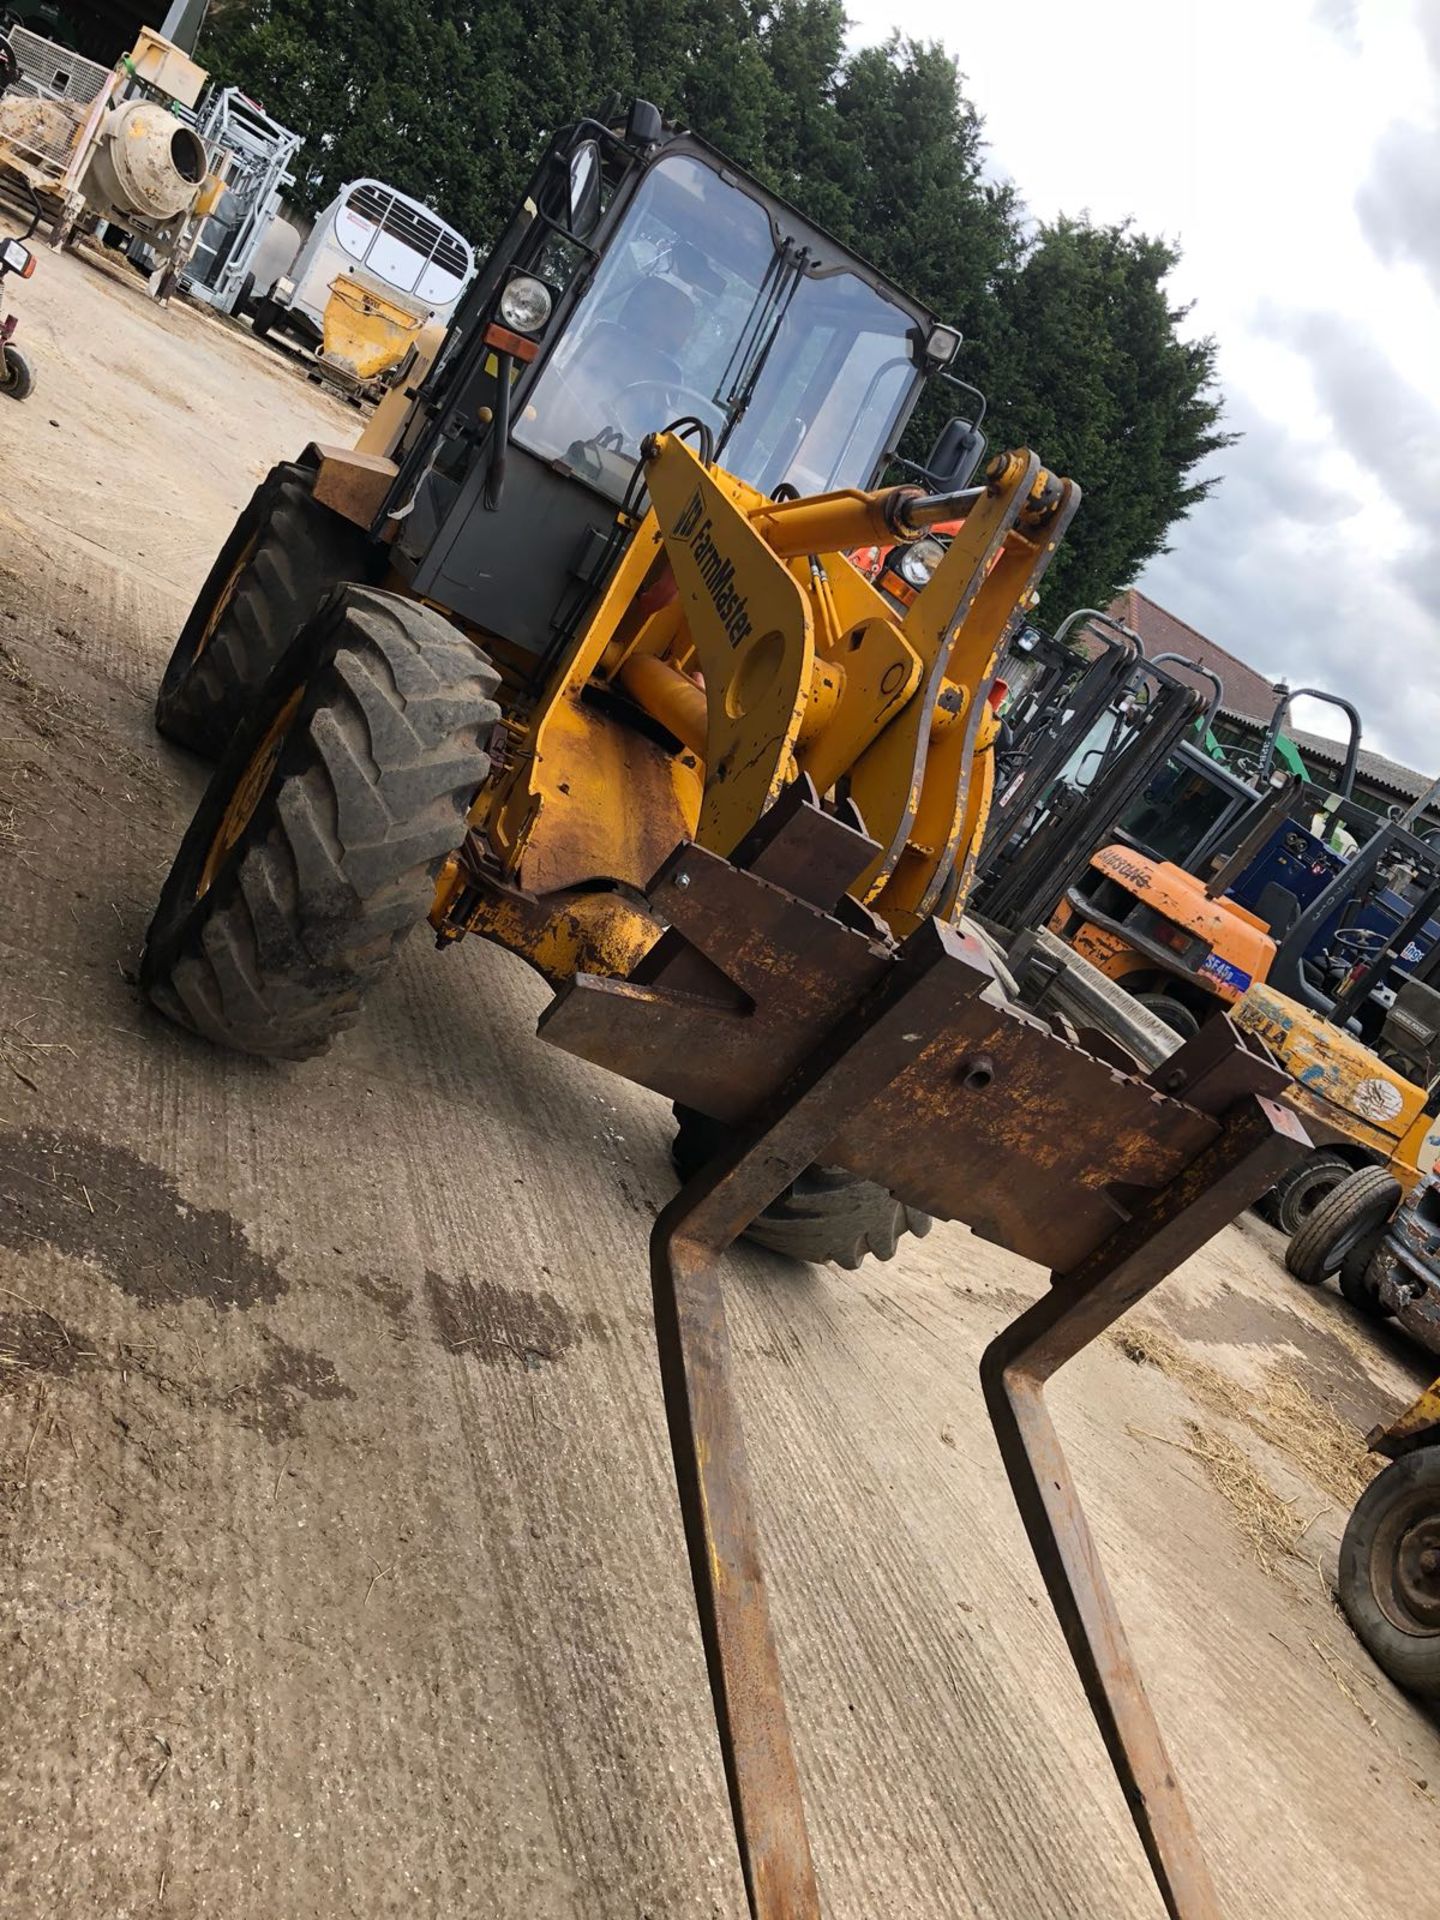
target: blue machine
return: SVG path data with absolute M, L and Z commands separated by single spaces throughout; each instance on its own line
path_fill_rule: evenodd
M 1262 898 L 1269 887 L 1280 887 L 1293 896 L 1301 913 L 1349 862 L 1297 821 L 1289 818 L 1280 825 L 1227 891 L 1227 896 L 1249 910 L 1268 918 Z M 1307 941 L 1302 958 L 1314 962 L 1330 950 L 1342 921 L 1347 935 L 1371 933 L 1386 939 L 1410 916 L 1414 904 L 1392 887 L 1382 887 L 1357 910 L 1349 900 L 1339 905 Z M 1394 958 L 1393 965 L 1375 987 L 1394 986 L 1440 939 L 1440 923 L 1431 918 Z M 1348 942 L 1347 959 L 1359 958 L 1367 943 L 1358 938 Z
M 1320 838 L 1292 818 L 1281 821 L 1270 838 L 1229 889 L 1229 897 L 1252 912 L 1261 912 L 1260 899 L 1266 886 L 1280 886 L 1294 896 L 1300 908 L 1305 908 L 1344 865 L 1344 858 L 1328 847 Z

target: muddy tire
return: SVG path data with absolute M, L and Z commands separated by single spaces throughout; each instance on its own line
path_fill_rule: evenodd
M 1362 1494 L 1345 1529 L 1340 1552 L 1338 1591 L 1340 1602 L 1354 1630 L 1378 1664 L 1400 1688 L 1425 1698 L 1440 1698 L 1440 1572 L 1432 1570 L 1440 1560 L 1440 1449 L 1432 1445 L 1406 1455 L 1386 1467 Z
M 1390 1317 L 1390 1310 L 1381 1304 L 1378 1287 L 1371 1277 L 1371 1268 L 1375 1255 L 1384 1242 L 1384 1230 L 1375 1230 L 1361 1238 L 1344 1257 L 1338 1270 L 1338 1285 L 1342 1296 L 1363 1315 L 1380 1320 Z
M 1285 1255 L 1287 1270 L 1304 1285 L 1317 1285 L 1337 1271 L 1357 1245 L 1384 1226 L 1403 1194 L 1399 1183 L 1383 1169 L 1371 1166 L 1352 1173 L 1318 1202 L 1290 1242 Z
M 440 865 L 464 840 L 468 807 L 490 771 L 486 743 L 499 713 L 491 695 L 498 677 L 480 652 L 435 612 L 379 589 L 352 586 L 339 590 L 312 619 L 267 685 L 211 782 L 177 856 L 148 933 L 140 970 L 141 988 L 166 1017 L 214 1042 L 244 1052 L 298 1060 L 318 1053 L 357 1018 L 365 992 L 387 971 L 404 939 L 428 914 Z
M 799 1262 L 836 1265 L 854 1271 L 868 1255 L 889 1260 L 906 1234 L 923 1237 L 934 1224 L 931 1215 L 903 1205 L 887 1189 L 841 1169 L 813 1165 L 797 1178 L 748 1228 L 744 1237 Z M 677 1133 L 672 1144 L 672 1160 L 682 1180 L 690 1178 L 728 1143 L 732 1133 L 728 1125 L 676 1104 Z
M 364 580 L 368 569 L 368 545 L 364 531 L 312 500 L 313 471 L 288 462 L 271 469 L 236 522 L 190 612 L 164 674 L 155 707 L 158 731 L 181 746 L 212 760 L 222 755 L 272 671 L 325 597 L 344 582 Z
M 1341 1155 L 1325 1151 L 1314 1151 L 1287 1172 L 1266 1197 L 1268 1204 L 1267 1210 L 1275 1225 L 1287 1235 L 1293 1235 L 1303 1226 L 1317 1206 L 1355 1170 Z

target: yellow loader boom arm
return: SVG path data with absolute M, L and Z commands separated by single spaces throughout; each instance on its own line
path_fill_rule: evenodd
M 444 874 L 431 918 L 443 937 L 478 930 L 523 952 L 553 978 L 576 970 L 627 973 L 656 931 L 627 895 L 643 889 L 666 852 L 682 838 L 728 856 L 788 784 L 805 775 L 820 795 L 851 804 L 879 849 L 850 892 L 901 937 L 931 913 L 951 917 L 962 908 L 988 810 L 995 719 L 987 701 L 1005 638 L 1029 606 L 1081 496 L 1074 482 L 1052 476 L 1028 450 L 996 456 L 978 487 L 934 497 L 913 486 L 773 500 L 705 461 L 676 433 L 649 438 L 643 450 L 650 504 L 591 619 L 516 736 L 507 771 L 477 798 L 466 855 Z M 845 553 L 880 539 L 903 544 L 943 521 L 956 529 L 929 583 L 903 613 L 862 577 Z M 600 688 L 664 730 L 680 752 L 631 736 L 594 705 Z

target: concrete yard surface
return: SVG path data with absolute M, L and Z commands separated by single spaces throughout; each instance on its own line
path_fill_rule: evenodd
M 0 1745 L 0 1915 L 371 1920 L 387 1916 L 739 1916 L 744 1909 L 664 1433 L 645 1262 L 650 1221 L 673 1188 L 666 1105 L 535 1040 L 548 990 L 514 959 L 474 942 L 443 956 L 418 936 L 358 1027 L 320 1061 L 283 1067 L 211 1051 L 155 1017 L 132 984 L 145 925 L 206 769 L 154 736 L 150 706 L 170 645 L 229 523 L 271 461 L 358 431 L 358 417 L 243 332 L 176 304 L 164 313 L 114 264 L 47 253 L 14 297 L 37 391 L 0 415 L 0 1571 L 6 1735 Z M 1045 1277 L 952 1225 L 878 1266 L 803 1270 L 741 1248 L 724 1269 L 777 1631 L 827 1913 L 836 1919 L 1147 1920 L 1161 1910 L 1016 1517 L 978 1394 L 977 1356 Z M 1251 1220 L 1225 1234 L 1057 1383 L 1051 1397 L 1228 1914 L 1252 1920 L 1416 1920 L 1440 1883 L 1437 1730 L 1375 1670 L 1331 1601 L 1337 1539 L 1366 1471 L 1362 1435 L 1427 1377 L 1424 1361 L 1285 1277 L 1270 1230 Z

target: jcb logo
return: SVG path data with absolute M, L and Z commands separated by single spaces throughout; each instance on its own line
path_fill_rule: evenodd
M 698 486 L 682 512 L 675 527 L 675 537 L 686 542 L 691 539 L 700 523 L 704 512 L 702 496 Z

